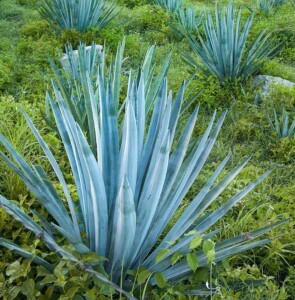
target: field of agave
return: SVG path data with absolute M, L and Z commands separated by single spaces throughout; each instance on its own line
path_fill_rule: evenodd
M 271 85 L 266 96 L 253 78 L 259 74 L 277 76 L 295 83 L 295 4 L 290 0 L 218 1 L 150 0 L 119 0 L 115 2 L 104 0 L 0 0 L 0 256 L 0 299 L 250 299 L 295 299 L 295 167 L 295 88 Z

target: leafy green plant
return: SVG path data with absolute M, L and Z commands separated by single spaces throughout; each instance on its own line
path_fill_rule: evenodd
M 197 177 L 212 149 L 225 117 L 225 112 L 214 127 L 215 112 L 204 134 L 194 141 L 190 142 L 198 112 L 197 106 L 180 134 L 178 122 L 182 108 L 185 82 L 172 102 L 172 94 L 168 93 L 167 80 L 163 79 L 152 109 L 148 104 L 144 92 L 147 86 L 143 72 L 139 72 L 134 80 L 130 72 L 125 108 L 125 114 L 121 124 L 119 115 L 117 99 L 112 86 L 112 78 L 104 78 L 103 68 L 99 67 L 98 93 L 90 92 L 90 102 L 92 114 L 92 129 L 94 134 L 95 144 L 88 144 L 85 136 L 68 109 L 62 95 L 54 84 L 54 91 L 57 102 L 48 94 L 47 96 L 70 163 L 79 197 L 79 201 L 73 201 L 60 168 L 52 153 L 26 113 L 24 115 L 32 131 L 54 170 L 64 195 L 60 195 L 40 165 L 31 166 L 19 155 L 5 138 L 1 134 L 0 141 L 12 157 L 13 161 L 1 152 L 1 156 L 10 167 L 17 173 L 52 217 L 53 222 L 50 223 L 35 212 L 33 218 L 25 213 L 14 203 L 0 195 L 0 206 L 46 243 L 49 248 L 64 257 L 77 263 L 87 271 L 122 292 L 119 287 L 113 284 L 92 268 L 91 264 L 86 265 L 79 260 L 79 255 L 89 255 L 94 252 L 95 256 L 91 262 L 103 267 L 115 283 L 121 283 L 127 288 L 128 270 L 137 270 L 140 266 L 148 270 L 142 271 L 149 276 L 138 273 L 139 278 L 150 278 L 150 283 L 164 288 L 166 280 L 173 281 L 186 278 L 199 267 L 207 266 L 207 261 L 219 261 L 231 255 L 269 243 L 272 239 L 268 238 L 257 241 L 253 241 L 281 223 L 250 232 L 251 240 L 242 235 L 214 244 L 211 240 L 220 230 L 207 231 L 272 171 L 269 171 L 245 187 L 214 211 L 204 214 L 209 206 L 238 174 L 249 160 L 245 160 L 214 185 L 215 181 L 232 155 L 227 155 L 204 186 L 165 235 L 161 236 Z M 25 257 L 31 257 L 29 252 L 2 238 L 0 244 Z M 40 264 L 49 270 L 53 269 L 52 265 L 43 258 L 32 254 L 33 262 Z M 90 76 L 86 73 L 87 86 L 92 87 Z M 147 114 L 150 109 L 151 115 L 149 127 Z M 69 211 L 61 198 L 66 199 Z M 59 236 L 66 239 L 62 243 Z M 107 261 L 96 257 L 106 257 Z
M 66 29 L 75 29 L 80 32 L 83 32 L 92 27 L 96 27 L 101 29 L 105 27 L 111 21 L 114 16 L 115 5 L 114 3 L 109 6 L 107 0 L 41 0 L 38 9 L 41 15 L 51 26 L 54 30 L 58 33 Z
M 220 13 L 218 9 L 218 5 L 216 5 L 215 10 L 216 26 L 210 12 L 206 12 L 206 21 L 203 21 L 205 40 L 199 31 L 197 34 L 198 42 L 193 35 L 188 33 L 184 35 L 188 41 L 193 51 L 200 59 L 205 66 L 200 65 L 191 55 L 183 51 L 185 61 L 192 67 L 201 69 L 207 74 L 214 74 L 219 80 L 222 85 L 233 82 L 236 79 L 244 79 L 257 73 L 265 62 L 274 56 L 278 51 L 279 45 L 272 46 L 272 41 L 268 41 L 269 34 L 265 35 L 265 29 L 260 33 L 253 42 L 249 44 L 247 39 L 254 15 L 253 12 L 242 29 L 240 8 L 236 19 L 235 16 L 234 4 L 230 2 L 227 7 L 223 6 Z
M 293 136 L 295 133 L 295 118 L 289 127 L 289 115 L 287 114 L 286 113 L 284 109 L 283 110 L 282 115 L 280 121 L 275 110 L 274 111 L 274 119 L 273 121 L 269 115 L 268 118 L 272 130 L 277 132 L 279 138 L 284 138 Z

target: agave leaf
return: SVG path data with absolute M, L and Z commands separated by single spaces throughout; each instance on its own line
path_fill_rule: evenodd
M 0 151 L 0 155 L 6 162 L 21 178 L 24 182 L 31 190 L 54 218 L 55 220 L 69 232 L 70 232 L 73 225 L 63 204 L 61 200 L 53 187 L 50 183 L 47 178 L 42 178 L 43 174 L 37 172 L 42 170 L 35 166 L 35 173 L 24 160 L 13 148 L 4 137 L 0 135 L 0 141 L 6 148 L 9 152 L 13 158 L 19 165 L 21 169 L 20 169 L 8 158 Z M 79 236 L 75 238 L 79 238 Z
M 73 201 L 68 190 L 65 180 L 59 167 L 52 153 L 43 139 L 35 127 L 31 120 L 23 109 L 22 108 L 22 112 L 29 126 L 38 142 L 42 148 L 55 172 L 61 184 L 68 203 L 71 214 L 73 220 L 75 236 L 79 237 L 80 235 L 78 221 L 76 217 Z
M 113 274 L 113 280 L 117 282 L 121 275 L 121 271 L 127 273 L 126 264 L 131 253 L 135 235 L 136 227 L 136 212 L 134 204 L 134 200 L 132 190 L 128 182 L 127 176 L 125 176 L 122 182 L 122 184 L 117 197 L 115 206 L 111 239 L 110 247 L 110 251 L 108 256 L 111 260 L 110 268 L 109 272 Z
M 134 245 L 134 258 L 136 254 L 138 259 L 142 258 L 140 254 L 138 258 L 139 251 L 143 244 L 145 240 L 146 235 L 149 230 L 159 202 L 161 193 L 163 187 L 168 165 L 170 137 L 168 132 L 162 144 L 155 164 L 150 167 L 152 167 L 148 175 L 138 204 L 137 211 L 137 219 L 135 240 L 136 242 Z
M 152 153 L 157 138 L 158 132 L 160 129 L 164 108 L 166 101 L 165 97 L 167 96 L 167 85 L 166 81 L 163 81 L 156 100 L 155 106 L 150 123 L 150 127 L 149 128 L 141 157 L 139 161 L 139 169 L 135 194 L 135 201 L 137 202 L 139 201 L 139 197 L 142 187 L 144 177 L 147 171 L 148 165 L 151 158 Z
M 138 166 L 138 142 L 137 137 L 138 137 L 136 120 L 133 105 L 131 99 L 127 99 L 125 118 L 123 131 L 122 142 L 120 153 L 120 156 L 118 182 L 122 184 L 124 176 L 127 176 L 128 182 L 131 188 L 133 195 L 135 192 L 137 176 Z
M 100 76 L 99 85 L 100 116 L 102 147 L 102 176 L 103 174 L 107 194 L 110 202 L 108 207 L 112 208 L 116 192 L 117 178 L 118 169 L 119 146 L 119 138 L 116 115 L 111 88 L 109 83 L 106 91 L 103 85 L 103 80 Z

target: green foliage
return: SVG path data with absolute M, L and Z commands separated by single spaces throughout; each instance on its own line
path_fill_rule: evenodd
M 17 2 L 19 5 L 26 6 L 33 6 L 39 1 L 37 0 L 17 0 Z
M 162 30 L 163 26 L 165 27 L 167 22 L 168 23 L 170 19 L 170 15 L 158 7 L 150 5 L 144 5 L 136 7 L 132 10 L 132 15 L 127 16 L 130 18 L 124 27 L 125 27 L 126 32 L 131 33 L 137 32 L 138 33 L 143 33 L 149 31 L 156 32 Z
M 198 55 L 205 67 L 201 66 L 191 55 L 183 51 L 184 57 L 189 66 L 200 69 L 207 74 L 214 74 L 223 86 L 230 83 L 239 78 L 244 80 L 250 76 L 257 74 L 264 63 L 271 58 L 277 53 L 278 46 L 272 46 L 272 42 L 268 40 L 269 35 L 265 35 L 265 30 L 261 32 L 251 44 L 247 44 L 247 39 L 254 15 L 247 19 L 243 29 L 241 25 L 241 9 L 239 9 L 237 18 L 235 18 L 234 4 L 230 2 L 227 7 L 223 6 L 221 12 L 219 12 L 217 4 L 215 10 L 216 24 L 215 26 L 210 12 L 206 13 L 206 20 L 203 25 L 204 26 L 205 40 L 199 32 L 197 41 L 192 34 L 184 34 L 189 43 L 194 53 Z
M 13 75 L 10 68 L 11 68 L 11 64 L 10 67 L 7 63 L 3 62 L 0 58 L 0 91 L 2 91 L 7 88 L 11 83 L 12 85 L 13 79 Z
M 74 29 L 79 32 L 83 32 L 92 27 L 96 27 L 100 29 L 104 28 L 111 20 L 114 16 L 115 4 L 108 5 L 108 2 L 104 0 L 81 0 L 77 1 L 73 0 L 41 0 L 38 9 L 41 15 L 50 25 L 54 30 L 58 33 L 66 29 Z
M 142 5 L 152 4 L 153 2 L 153 0 L 118 0 L 118 4 L 121 4 L 126 7 L 132 9 L 136 7 L 137 6 L 144 6 Z
M 39 21 L 35 21 L 28 23 L 22 27 L 21 32 L 20 30 L 21 35 L 27 38 L 30 37 L 36 40 L 40 39 L 42 36 L 46 34 L 46 35 L 50 34 L 50 28 L 48 24 L 44 21 L 38 20 Z

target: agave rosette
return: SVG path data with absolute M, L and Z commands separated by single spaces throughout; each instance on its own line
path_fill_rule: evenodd
M 26 113 L 24 115 L 33 133 L 49 161 L 63 192 L 63 197 L 59 194 L 40 165 L 29 165 L 1 134 L 0 140 L 12 158 L 1 152 L 1 156 L 20 177 L 52 217 L 54 221 L 50 223 L 35 212 L 34 216 L 40 221 L 34 221 L 32 217 L 26 214 L 14 203 L 0 196 L 0 206 L 45 242 L 49 248 L 58 252 L 62 256 L 78 262 L 75 253 L 85 254 L 93 252 L 98 256 L 108 259 L 97 261 L 107 272 L 115 283 L 124 282 L 128 277 L 127 271 L 131 269 L 136 270 L 140 267 L 147 268 L 153 274 L 161 272 L 168 280 L 174 281 L 189 276 L 193 271 L 185 258 L 172 265 L 171 258 L 176 252 L 184 256 L 191 252 L 191 243 L 196 236 L 201 236 L 203 241 L 213 237 L 219 231 L 211 227 L 271 172 L 267 172 L 225 202 L 217 209 L 206 214 L 206 210 L 210 205 L 234 179 L 249 160 L 248 158 L 215 183 L 231 156 L 226 156 L 199 192 L 190 202 L 188 206 L 168 231 L 167 226 L 171 221 L 204 165 L 215 142 L 225 117 L 225 113 L 216 121 L 216 112 L 212 117 L 204 134 L 195 140 L 192 136 L 198 113 L 198 105 L 193 111 L 182 130 L 179 121 L 183 105 L 186 84 L 183 83 L 175 97 L 168 90 L 167 78 L 163 79 L 152 104 L 146 101 L 146 85 L 144 72 L 139 71 L 135 79 L 130 71 L 128 88 L 124 108 L 119 109 L 111 79 L 104 77 L 103 69 L 99 67 L 97 82 L 97 93 L 94 92 L 90 76 L 86 71 L 94 144 L 90 144 L 68 108 L 59 89 L 53 83 L 54 97 L 48 93 L 47 97 L 70 164 L 78 195 L 79 200 L 74 202 L 68 189 L 66 181 L 54 156 Z M 242 235 L 215 244 L 215 261 L 219 261 L 229 256 L 271 242 L 270 238 L 253 241 L 279 224 L 249 232 L 251 239 L 247 239 Z M 0 244 L 28 258 L 29 253 L 18 246 L 1 238 Z M 207 265 L 207 255 L 200 250 L 192 254 L 201 267 Z M 56 241 L 61 234 L 74 249 L 72 254 Z M 53 267 L 46 260 L 34 256 L 35 262 L 41 264 L 52 271 Z M 124 110 L 125 114 L 120 123 L 119 111 Z M 155 278 L 152 274 L 150 283 L 156 284 Z M 192 235 L 185 234 L 193 231 Z
M 234 4 L 230 2 L 227 6 L 223 6 L 220 12 L 217 3 L 215 9 L 215 16 L 216 22 L 214 22 L 210 11 L 205 14 L 206 18 L 203 22 L 204 36 L 197 30 L 197 40 L 194 35 L 188 32 L 183 34 L 189 43 L 193 52 L 201 59 L 202 65 L 192 57 L 189 53 L 182 51 L 185 60 L 191 67 L 203 70 L 205 74 L 213 74 L 218 78 L 222 85 L 232 82 L 236 79 L 246 79 L 247 77 L 255 75 L 266 61 L 274 57 L 278 52 L 279 44 L 275 46 L 272 45 L 273 41 L 269 39 L 270 34 L 266 34 L 266 30 L 264 30 L 256 37 L 252 43 L 248 43 L 249 32 L 254 18 L 253 12 L 242 27 L 241 8 L 239 9 L 236 17 Z

